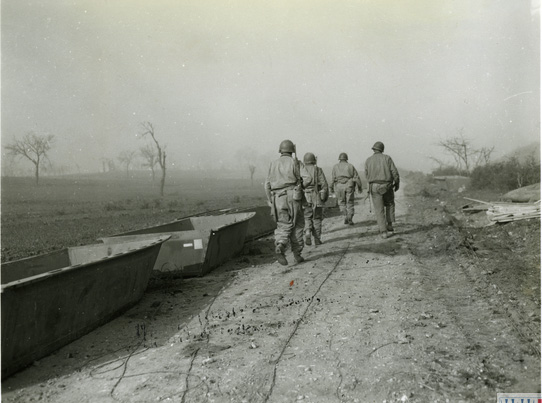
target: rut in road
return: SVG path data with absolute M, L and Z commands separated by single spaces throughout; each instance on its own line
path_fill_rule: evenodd
M 302 314 L 297 321 L 289 336 L 280 352 L 280 353 L 273 363 L 273 376 L 270 388 L 267 394 L 264 395 L 264 402 L 267 402 L 273 392 L 276 380 L 276 368 L 282 357 L 291 340 L 295 334 L 300 324 L 304 319 L 316 296 L 324 284 L 338 267 L 346 253 L 350 245 L 348 244 L 343 250 L 337 262 L 332 269 L 326 276 L 314 294 L 310 298 L 310 300 Z

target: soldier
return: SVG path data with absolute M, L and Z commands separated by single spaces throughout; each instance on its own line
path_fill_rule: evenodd
M 295 151 L 295 145 L 289 140 L 283 140 L 280 145 L 279 150 L 281 157 L 270 164 L 269 172 L 265 184 L 265 190 L 267 198 L 277 225 L 275 232 L 275 251 L 279 264 L 288 265 L 285 255 L 285 251 L 289 242 L 296 262 L 300 263 L 305 260 L 301 255 L 303 248 L 303 240 L 304 218 L 302 209 L 303 193 L 303 178 L 308 176 L 303 166 L 291 156 Z
M 309 152 L 304 155 L 303 160 L 308 177 L 304 177 L 306 203 L 303 208 L 305 221 L 305 245 L 312 245 L 311 234 L 314 238 L 315 245 L 322 245 L 321 236 L 323 213 L 323 206 L 328 197 L 328 184 L 322 169 L 316 165 L 316 156 Z
M 339 205 L 339 207 L 344 216 L 344 223 L 350 225 L 354 224 L 352 220 L 354 213 L 354 193 L 356 186 L 360 194 L 362 190 L 362 184 L 357 171 L 353 165 L 347 162 L 349 157 L 343 151 L 339 156 L 339 162 L 332 168 L 332 177 L 331 190 L 335 191 Z
M 399 174 L 391 157 L 387 155 L 383 154 L 384 148 L 384 143 L 377 141 L 372 148 L 374 154 L 366 160 L 365 167 L 366 178 L 369 183 L 369 193 L 371 196 L 380 233 L 383 239 L 393 236 L 393 222 L 395 222 L 395 211 L 394 192 L 398 190 L 400 181 Z

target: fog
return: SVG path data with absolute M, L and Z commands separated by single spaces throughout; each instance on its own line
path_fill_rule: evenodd
M 53 165 L 83 172 L 101 172 L 103 158 L 116 159 L 122 150 L 138 150 L 150 139 L 141 137 L 141 122 L 152 122 L 158 141 L 166 147 L 169 169 L 233 169 L 251 163 L 266 165 L 277 156 L 279 142 L 288 138 L 295 142 L 300 156 L 309 151 L 316 153 L 320 165 L 331 166 L 343 150 L 358 168 L 362 165 L 375 141 L 382 141 L 398 166 L 405 169 L 428 171 L 436 165 L 430 158 L 447 159 L 438 141 L 460 135 L 472 141 L 472 147 L 495 147 L 495 157 L 540 139 L 540 44 L 539 1 L 479 0 L 334 1 L 330 0 L 279 1 L 123 0 L 2 0 L 1 31 L 1 100 L 2 146 L 30 131 L 56 136 L 50 159 Z M 2 167 L 12 163 L 2 148 Z M 19 165 L 31 169 L 29 161 Z

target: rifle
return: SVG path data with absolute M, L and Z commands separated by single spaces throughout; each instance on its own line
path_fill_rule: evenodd
M 294 143 L 294 153 L 295 167 L 297 171 L 296 174 L 297 184 L 294 189 L 294 197 L 293 195 L 294 200 L 301 201 L 303 198 L 303 192 L 301 176 L 300 169 L 300 163 L 297 157 L 296 145 Z
M 314 173 L 315 171 L 315 187 L 317 199 L 319 199 L 319 195 L 318 180 L 318 172 L 317 159 L 315 155 L 315 159 L 316 161 L 314 165 L 315 167 Z

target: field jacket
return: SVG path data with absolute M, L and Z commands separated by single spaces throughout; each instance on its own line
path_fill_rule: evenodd
M 267 178 L 264 185 L 265 191 L 268 198 L 271 202 L 271 197 L 272 193 L 279 192 L 283 190 L 292 189 L 298 184 L 304 187 L 303 178 L 307 176 L 304 165 L 294 159 L 291 155 L 284 154 L 276 160 L 271 162 Z
M 303 172 L 305 176 L 303 177 L 303 181 L 305 189 L 305 196 L 308 203 L 318 207 L 324 206 L 324 202 L 320 196 L 320 192 L 322 191 L 324 200 L 327 200 L 328 192 L 328 184 L 324 174 L 323 170 L 315 165 L 311 164 L 308 164 L 303 167 L 305 168 Z M 318 185 L 316 189 L 316 184 Z
M 332 170 L 332 188 L 336 183 L 343 184 L 347 184 L 347 186 L 353 188 L 357 185 L 359 191 L 361 192 L 362 187 L 361 180 L 355 167 L 351 164 L 345 161 L 341 161 L 335 165 Z
M 366 178 L 369 183 L 389 183 L 398 185 L 400 180 L 398 171 L 391 157 L 376 151 L 372 156 L 367 159 L 365 163 L 365 172 Z

